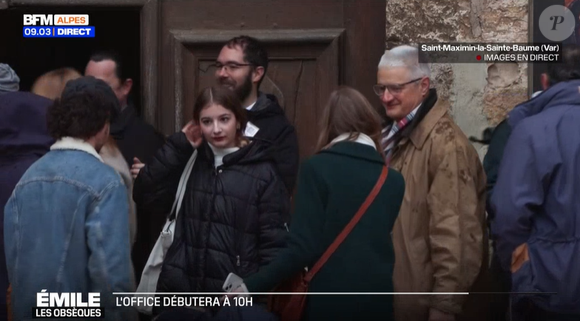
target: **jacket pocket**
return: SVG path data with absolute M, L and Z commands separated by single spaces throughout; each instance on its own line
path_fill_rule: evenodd
M 532 267 L 530 259 L 518 264 L 518 269 L 512 272 L 512 289 L 516 292 L 526 292 L 528 293 L 537 291 L 534 286 L 534 276 Z
M 543 239 L 538 239 L 529 243 L 529 259 L 513 276 L 514 290 L 518 292 L 534 292 L 532 299 L 536 305 L 546 310 L 563 313 L 580 314 L 580 273 L 578 269 L 580 265 L 580 258 L 577 254 L 580 250 L 580 240 L 570 240 L 559 242 Z

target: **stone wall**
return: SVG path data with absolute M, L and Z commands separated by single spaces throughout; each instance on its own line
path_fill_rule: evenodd
M 528 42 L 528 0 L 440 0 L 436 1 L 414 0 L 387 0 L 386 11 L 386 21 L 387 49 L 400 44 L 426 42 Z M 452 113 L 456 121 L 468 136 L 480 136 L 484 128 L 496 124 L 504 118 L 507 112 L 517 104 L 528 99 L 527 65 L 515 63 L 487 64 L 481 63 L 463 64 L 433 64 L 431 68 L 434 84 L 440 95 L 450 99 L 452 106 Z M 481 156 L 485 151 L 485 147 L 476 144 Z

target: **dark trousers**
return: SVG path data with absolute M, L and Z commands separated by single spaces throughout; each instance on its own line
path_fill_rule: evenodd
M 528 299 L 523 299 L 513 306 L 512 313 L 512 321 L 576 321 L 580 320 L 580 315 L 565 314 L 547 311 L 540 308 Z
M 494 295 L 490 308 L 491 320 L 498 321 L 507 321 L 510 304 L 511 278 L 511 272 L 503 270 L 500 264 L 500 262 L 494 251 L 490 267 L 490 272 L 493 284 L 493 288 L 498 290 L 493 292 L 500 292 L 505 294 L 499 294 Z

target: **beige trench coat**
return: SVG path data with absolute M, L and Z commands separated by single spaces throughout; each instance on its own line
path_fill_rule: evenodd
M 406 182 L 405 197 L 393 231 L 396 260 L 394 272 L 394 287 L 396 292 L 459 292 L 470 291 L 481 272 L 487 269 L 487 242 L 485 218 L 485 191 L 486 177 L 476 151 L 464 134 L 448 114 L 448 103 L 440 98 L 407 139 L 403 138 L 394 151 L 391 166 L 402 173 Z M 468 296 L 454 295 L 420 296 L 396 295 L 394 300 L 396 321 L 427 321 L 430 307 L 449 313 L 460 314 Z

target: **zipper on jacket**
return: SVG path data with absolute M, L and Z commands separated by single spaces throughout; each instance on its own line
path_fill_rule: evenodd
M 289 228 L 287 223 L 284 223 L 284 227 L 285 227 L 287 232 L 289 232 Z
M 236 266 L 239 266 L 237 267 L 241 266 L 240 257 L 238 254 L 236 257 L 237 261 L 236 262 Z

